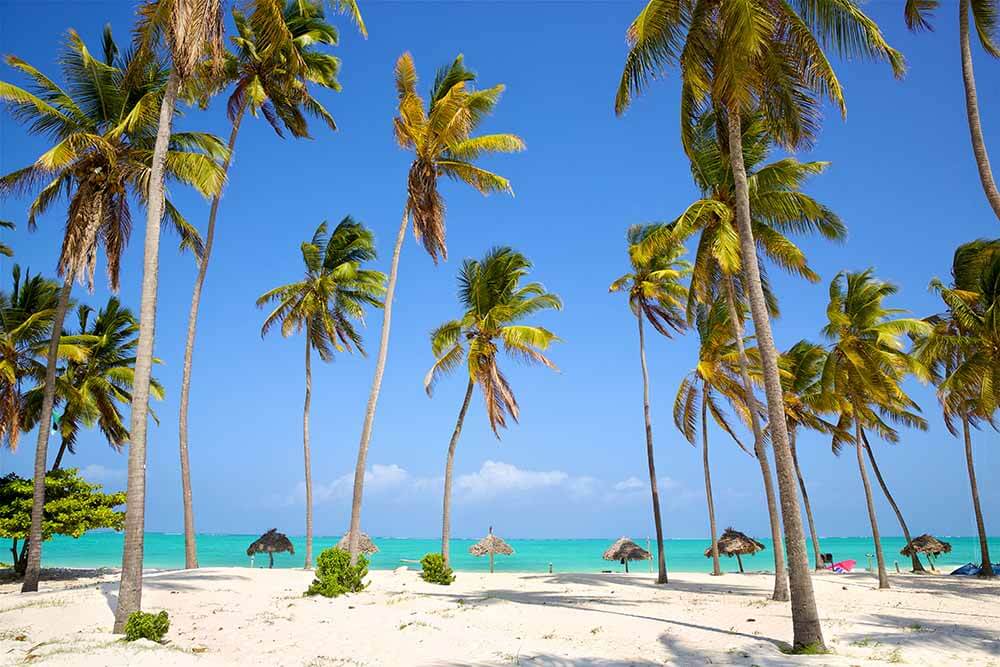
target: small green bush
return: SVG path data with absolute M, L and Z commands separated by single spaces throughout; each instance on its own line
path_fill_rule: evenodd
M 134 612 L 128 617 L 125 628 L 125 641 L 134 641 L 141 638 L 160 643 L 168 631 L 170 623 L 167 612 L 165 610 L 155 614 L 138 611 Z
M 318 555 L 315 579 L 306 591 L 305 595 L 321 595 L 327 597 L 336 597 L 346 593 L 353 593 L 362 591 L 368 585 L 362 580 L 368 575 L 368 559 L 360 554 L 356 566 L 350 566 L 350 555 L 348 551 L 334 547 L 323 551 Z
M 427 553 L 421 560 L 422 571 L 421 576 L 424 580 L 433 583 L 444 585 L 449 585 L 456 579 L 452 569 L 446 565 L 443 556 L 439 553 Z

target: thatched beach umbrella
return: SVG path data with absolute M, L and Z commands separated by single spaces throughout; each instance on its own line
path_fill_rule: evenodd
M 741 560 L 741 555 L 752 555 L 766 548 L 763 544 L 732 528 L 727 528 L 718 541 L 718 549 L 720 554 L 730 557 L 736 556 L 740 573 L 745 572 Z M 711 545 L 705 552 L 705 557 L 711 557 Z
M 362 532 L 359 538 L 359 546 L 360 552 L 366 555 L 370 555 L 379 552 L 378 548 L 367 534 Z M 337 548 L 344 550 L 349 550 L 349 540 L 350 532 L 344 534 L 338 543 Z
M 606 560 L 619 561 L 625 566 L 625 572 L 628 573 L 628 565 L 629 561 L 643 560 L 649 560 L 653 557 L 650 553 L 626 537 L 621 537 L 604 552 L 603 557 Z
M 494 573 L 494 557 L 496 554 L 505 555 L 512 555 L 514 552 L 513 548 L 502 539 L 493 534 L 491 525 L 488 535 L 478 542 L 469 548 L 469 553 L 474 556 L 479 557 L 485 555 L 489 555 L 489 569 L 490 573 Z
M 268 553 L 269 557 L 269 567 L 273 569 L 273 554 L 287 551 L 294 556 L 294 548 L 291 542 L 287 536 L 276 531 L 276 529 L 272 528 L 251 544 L 245 553 L 252 558 L 257 553 Z
M 932 558 L 952 551 L 952 547 L 950 543 L 942 541 L 931 535 L 927 534 L 923 534 L 914 539 L 900 551 L 901 555 L 912 557 L 913 552 L 926 554 L 931 565 L 932 569 L 936 569 Z

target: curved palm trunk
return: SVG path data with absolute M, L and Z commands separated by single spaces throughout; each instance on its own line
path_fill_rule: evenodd
M 203 255 L 198 262 L 198 271 L 192 294 L 183 364 L 180 394 L 179 429 L 179 446 L 184 518 L 185 550 L 185 569 L 193 569 L 198 567 L 188 444 L 188 413 L 193 355 L 199 309 L 202 291 L 213 246 L 215 226 L 220 200 L 222 195 L 221 191 L 212 200 L 206 233 Z M 241 108 L 233 122 L 228 144 L 229 153 L 222 164 L 223 175 L 227 176 L 236 139 L 244 113 L 245 108 Z
M 63 324 L 71 296 L 73 277 L 72 271 L 67 271 L 54 315 L 47 359 L 42 411 L 38 425 L 38 435 L 34 465 L 33 491 L 30 532 L 27 540 L 28 550 L 22 592 L 37 592 L 41 568 L 42 526 L 45 498 L 45 479 L 47 463 L 47 449 L 51 425 L 51 420 L 56 388 L 55 384 L 58 350 Z
M 877 464 L 871 447 L 866 434 L 862 428 L 861 431 L 862 437 L 867 455 L 871 464 L 877 480 L 885 496 L 893 510 L 904 534 L 904 538 L 908 547 L 912 542 L 912 538 L 902 514 L 898 506 L 890 492 Z M 911 557 L 912 571 L 916 573 L 927 573 L 922 565 L 916 552 L 914 551 Z
M 303 442 L 305 477 L 306 511 L 306 538 L 305 569 L 310 569 L 312 565 L 313 547 L 313 509 L 312 496 L 309 421 L 311 398 L 311 342 L 308 335 L 306 335 L 305 368 L 305 390 L 303 420 Z
M 981 570 L 979 576 L 985 578 L 994 578 L 995 574 L 993 570 L 988 547 L 988 540 L 981 507 L 974 465 L 971 438 L 968 417 L 962 417 L 966 460 L 967 465 L 981 551 Z
M 447 456 L 444 483 L 442 522 L 442 543 L 441 552 L 446 566 L 449 564 L 450 552 L 450 526 L 451 492 L 453 472 L 454 455 L 473 392 L 474 382 L 470 379 L 449 445 Z M 492 552 L 491 555 L 491 573 L 492 571 Z
M 777 601 L 786 601 L 790 599 L 787 574 L 785 566 L 779 515 L 770 465 L 756 408 L 756 399 L 749 377 L 748 368 L 749 364 L 743 339 L 744 335 L 742 320 L 737 311 L 735 293 L 732 276 L 727 275 L 724 279 L 727 295 L 727 306 L 735 341 L 737 345 L 742 386 L 746 396 L 754 439 L 754 453 L 760 468 L 763 481 L 771 531 L 775 569 L 775 577 L 772 598 Z
M 747 175 L 741 150 L 731 150 L 729 154 L 735 183 L 736 204 L 736 216 L 745 273 L 748 277 L 749 301 L 762 362 L 770 428 L 776 464 L 786 544 L 793 628 L 793 649 L 821 649 L 825 647 L 810 574 L 796 489 L 796 481 L 784 419 L 785 414 L 777 362 L 777 353 L 772 334 L 757 261 L 756 248 L 751 227 Z M 738 108 L 730 108 L 727 120 L 730 146 L 741 147 L 741 122 Z
M 667 584 L 668 580 L 666 568 L 661 515 L 657 479 L 656 477 L 650 407 L 648 372 L 645 353 L 643 318 L 640 310 L 637 314 L 640 350 L 640 356 L 643 384 L 643 405 L 648 465 L 655 527 L 657 540 L 658 573 L 657 584 Z
M 969 0 L 959 0 L 959 18 L 962 73 L 965 93 L 966 108 L 972 146 L 981 182 L 988 201 L 996 216 L 1000 220 L 1000 195 L 993 177 L 981 126 L 969 34 Z
M 360 520 L 366 460 L 376 408 L 386 363 L 394 294 L 398 275 L 398 264 L 408 224 L 408 208 L 404 207 L 404 211 L 394 247 L 387 285 L 379 350 L 371 389 L 367 405 L 359 446 L 354 481 L 350 528 L 349 547 L 352 565 L 356 564 L 359 554 Z
M 703 441 L 703 464 L 706 494 L 709 517 L 711 545 L 711 552 L 713 568 L 713 576 L 718 576 L 722 574 L 720 565 L 715 512 L 711 483 L 709 459 L 709 441 L 707 415 L 708 393 L 707 385 L 703 384 L 703 396 L 701 414 Z M 742 564 L 739 569 L 742 573 Z
M 164 170 L 172 124 L 174 108 L 179 88 L 179 77 L 175 69 L 171 69 L 161 107 L 149 181 L 143 272 L 140 307 L 140 321 L 135 363 L 132 401 L 124 534 L 123 563 L 113 631 L 117 634 L 123 633 L 128 616 L 141 608 L 146 469 L 146 444 L 149 391 L 155 329 L 159 242 L 164 199 Z
M 856 428 L 856 444 L 857 460 L 866 498 L 866 502 L 872 530 L 872 534 L 875 545 L 879 584 L 880 589 L 890 589 L 885 563 L 883 550 L 880 538 L 880 533 L 869 480 L 862 452 L 864 445 L 860 426 L 855 418 Z M 855 415 L 859 411 L 855 410 Z
M 814 554 L 814 564 L 815 570 L 820 571 L 824 569 L 822 564 L 820 544 L 805 483 L 797 457 L 796 444 L 796 431 L 792 428 L 787 429 L 791 454 L 803 501 L 805 511 L 807 518 Z
M 66 439 L 62 438 L 60 447 L 58 451 L 52 467 L 49 471 L 60 470 L 63 457 L 68 448 L 68 443 Z

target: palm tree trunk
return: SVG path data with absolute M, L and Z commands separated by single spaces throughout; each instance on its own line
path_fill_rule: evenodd
M 408 208 L 404 207 L 404 211 L 393 251 L 385 298 L 380 343 L 373 381 L 367 405 L 359 446 L 354 479 L 351 518 L 349 533 L 349 547 L 352 565 L 356 565 L 359 553 L 360 521 L 366 460 L 378 398 L 386 364 L 394 294 L 398 275 L 398 264 L 409 220 Z
M 701 416 L 703 440 L 703 462 L 705 485 L 710 527 L 711 550 L 713 569 L 713 576 L 718 576 L 722 574 L 720 565 L 715 512 L 711 483 L 709 459 L 709 441 L 707 415 L 708 395 L 708 385 L 703 382 L 703 397 L 701 409 Z
M 69 304 L 73 280 L 73 271 L 67 271 L 54 315 L 47 359 L 42 409 L 39 422 L 34 467 L 33 493 L 30 530 L 27 540 L 28 545 L 27 562 L 21 592 L 37 592 L 41 566 L 42 527 L 45 499 L 45 481 L 47 462 L 47 449 L 51 425 L 51 419 L 56 389 L 55 385 L 59 344 L 66 312 Z
M 965 102 L 972 146 L 981 182 L 988 201 L 998 219 L 1000 219 L 1000 193 L 994 180 L 983 135 L 979 113 L 979 108 L 974 75 L 969 33 L 969 0 L 959 0 L 959 18 L 962 72 L 965 94 Z
M 146 470 L 146 444 L 149 391 L 155 329 L 159 242 L 164 200 L 164 171 L 175 104 L 179 87 L 179 77 L 175 69 L 171 69 L 161 107 L 149 181 L 143 272 L 140 307 L 140 321 L 134 373 L 126 498 L 126 509 L 122 571 L 113 632 L 117 634 L 123 633 L 128 616 L 141 608 Z
M 449 565 L 450 551 L 450 525 L 451 493 L 454 457 L 456 448 L 462 429 L 464 421 L 472 396 L 474 386 L 474 382 L 470 379 L 449 445 L 447 456 L 444 483 L 442 522 L 442 541 L 441 552 L 445 565 Z
M 736 217 L 745 274 L 748 278 L 749 301 L 762 362 L 771 436 L 775 456 L 787 555 L 793 629 L 793 648 L 823 650 L 825 646 L 810 575 L 796 488 L 795 475 L 785 425 L 785 415 L 775 347 L 761 281 L 751 224 L 747 176 L 741 148 L 742 144 L 741 120 L 738 107 L 728 109 L 727 120 L 730 144 L 734 149 L 729 152 L 735 184 L 736 204 Z
M 862 452 L 864 445 L 860 424 L 855 416 L 856 444 L 857 459 L 865 493 L 867 508 L 871 524 L 876 553 L 879 584 L 879 589 L 886 589 L 890 588 L 886 570 L 884 556 L 871 489 Z M 856 416 L 859 410 L 854 410 Z
M 648 465 L 655 527 L 657 539 L 658 572 L 657 583 L 662 584 L 668 583 L 666 567 L 661 514 L 654 458 L 653 439 L 650 410 L 649 383 L 645 352 L 643 318 L 640 310 L 637 314 L 640 350 L 640 356 L 643 384 L 643 405 Z
M 864 430 L 861 429 L 862 437 L 867 454 L 878 482 L 886 498 L 894 511 L 902 529 L 907 546 L 912 545 L 912 539 L 909 531 L 902 514 L 898 506 L 890 492 L 878 466 Z M 915 550 L 911 555 L 912 571 L 916 573 L 926 573 Z
M 995 574 L 993 570 L 988 547 L 988 540 L 984 522 L 974 464 L 971 438 L 968 417 L 962 417 L 966 460 L 967 465 L 981 551 L 981 570 L 979 576 L 985 578 L 994 578 Z
M 793 462 L 801 493 L 809 528 L 814 554 L 814 564 L 815 570 L 819 571 L 823 570 L 821 555 L 820 544 L 805 483 L 797 457 L 796 444 L 796 431 L 792 428 L 788 428 L 789 443 Z
M 62 437 L 61 443 L 52 467 L 50 471 L 54 471 L 61 468 L 61 464 L 64 454 L 68 448 L 68 443 L 66 439 Z
M 185 539 L 185 569 L 198 569 L 197 551 L 190 472 L 188 442 L 188 413 L 193 355 L 199 309 L 202 291 L 213 246 L 216 218 L 222 194 L 221 190 L 213 199 L 208 220 L 203 255 L 198 262 L 198 271 L 192 294 L 183 364 L 180 394 L 179 429 L 179 444 Z M 228 144 L 229 151 L 222 165 L 223 175 L 227 176 L 236 139 L 246 107 L 241 107 L 233 122 Z
M 790 598 L 780 526 L 780 521 L 773 479 L 757 411 L 757 402 L 749 377 L 748 368 L 749 364 L 743 340 L 744 336 L 742 320 L 737 310 L 735 292 L 732 275 L 726 275 L 724 279 L 727 295 L 727 307 L 738 351 L 741 380 L 746 397 L 754 439 L 754 452 L 760 468 L 763 481 L 771 531 L 775 569 L 775 577 L 772 598 L 777 601 L 786 601 Z
M 312 497 L 309 419 L 311 396 L 311 340 L 306 334 L 305 367 L 305 391 L 303 417 L 303 436 L 306 506 L 306 548 L 304 568 L 308 570 L 312 567 L 313 545 L 313 508 Z

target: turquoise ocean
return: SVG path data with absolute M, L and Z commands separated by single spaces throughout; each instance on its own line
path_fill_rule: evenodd
M 496 557 L 496 571 L 523 572 L 546 572 L 550 564 L 554 572 L 595 572 L 620 569 L 620 564 L 602 560 L 603 551 L 617 538 L 596 539 L 507 539 L 516 552 L 510 557 Z M 44 544 L 44 566 L 80 568 L 120 567 L 123 535 L 115 532 L 92 532 L 77 539 L 59 536 Z M 201 534 L 198 538 L 198 561 L 202 567 L 249 566 L 246 548 L 258 535 Z M 376 538 L 375 542 L 381 551 L 371 557 L 371 569 L 392 569 L 404 565 L 412 567 L 426 553 L 441 549 L 437 539 Z M 707 539 L 670 539 L 665 542 L 667 570 L 682 572 L 709 572 L 712 561 L 702 555 L 709 544 Z M 157 569 L 175 569 L 184 567 L 184 540 L 181 534 L 147 533 L 145 539 L 145 566 Z M 868 554 L 875 554 L 872 538 L 821 537 L 821 551 L 833 554 L 835 561 L 854 559 L 862 569 L 867 566 Z M 968 562 L 978 562 L 978 539 L 971 537 L 938 537 L 952 543 L 952 552 L 935 560 L 939 570 L 948 571 Z M 451 546 L 453 568 L 460 571 L 486 571 L 489 559 L 472 557 L 467 550 L 476 540 L 452 539 Z M 905 543 L 901 537 L 885 537 L 883 543 L 889 568 L 894 571 L 893 561 L 898 561 L 901 569 L 908 570 L 908 560 L 898 554 Z M 770 539 L 757 538 L 767 546 L 764 552 L 743 559 L 746 570 L 773 570 Z M 304 552 L 304 536 L 292 536 L 297 555 L 279 554 L 275 555 L 275 567 L 302 567 Z M 314 538 L 315 553 L 336 544 L 340 536 Z M 991 555 L 1000 560 L 1000 538 L 990 538 Z M 650 571 L 651 561 L 632 563 L 631 571 Z M 724 571 L 737 571 L 736 559 L 722 558 Z M 268 559 L 266 555 L 255 557 L 255 567 L 266 567 Z M 646 539 L 632 538 L 646 548 Z

